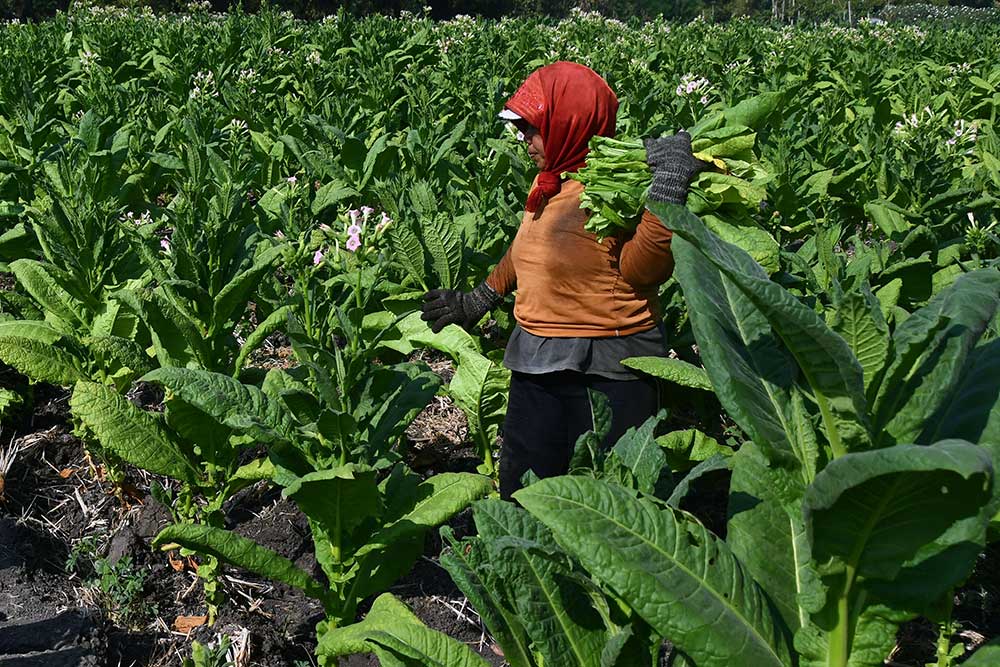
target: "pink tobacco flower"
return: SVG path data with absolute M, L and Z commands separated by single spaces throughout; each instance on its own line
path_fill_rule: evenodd
M 321 249 L 317 249 L 313 256 L 313 265 L 318 265 L 323 261 L 324 255 Z
M 347 232 L 348 236 L 359 236 L 362 230 L 360 226 L 356 224 L 353 224 L 348 227 Z
M 360 237 L 356 235 L 351 235 L 345 245 L 346 249 L 352 252 L 356 251 L 361 245 Z

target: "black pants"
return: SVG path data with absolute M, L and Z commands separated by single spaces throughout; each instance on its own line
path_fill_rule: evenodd
M 512 372 L 508 406 L 503 428 L 503 445 L 500 458 L 500 494 L 506 500 L 521 487 L 521 477 L 530 469 L 541 478 L 566 474 L 577 438 L 593 427 L 591 411 L 587 390 L 594 389 L 607 395 L 612 412 L 611 430 L 603 442 L 605 447 L 613 445 L 629 427 L 638 426 L 655 414 L 658 406 L 657 386 L 654 379 L 614 380 L 572 371 L 562 371 L 536 375 Z

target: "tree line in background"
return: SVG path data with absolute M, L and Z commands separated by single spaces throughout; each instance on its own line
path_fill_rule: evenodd
M 684 21 L 700 16 L 708 20 L 725 20 L 738 16 L 750 16 L 794 22 L 839 19 L 852 21 L 890 8 L 894 17 L 917 18 L 937 17 L 934 11 L 894 12 L 898 8 L 916 4 L 922 7 L 942 7 L 955 6 L 1000 10 L 1000 0 L 923 0 L 919 3 L 898 2 L 888 3 L 884 0 L 263 0 L 306 19 L 315 19 L 344 10 L 357 16 L 375 13 L 396 14 L 405 11 L 416 13 L 427 12 L 436 19 L 448 19 L 462 13 L 493 18 L 508 16 L 545 15 L 564 18 L 574 7 L 623 20 L 652 18 L 657 16 Z M 83 3 L 72 0 L 0 0 L 0 19 L 40 20 L 79 5 L 134 8 L 149 7 L 156 13 L 198 10 L 225 11 L 237 3 L 247 12 L 259 11 L 262 0 L 169 0 L 87 0 Z M 979 19 L 996 20 L 1000 12 L 991 11 L 974 15 Z

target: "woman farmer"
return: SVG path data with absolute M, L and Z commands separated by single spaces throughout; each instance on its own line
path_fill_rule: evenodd
M 559 61 L 535 71 L 511 97 L 500 115 L 517 126 L 539 171 L 526 202 L 526 212 L 511 247 L 485 281 L 469 293 L 453 290 L 432 290 L 426 293 L 422 316 L 436 333 L 452 322 L 469 329 L 516 288 L 514 315 L 517 323 L 505 351 L 504 364 L 512 373 L 500 461 L 500 493 L 505 500 L 521 487 L 521 478 L 529 469 L 542 478 L 566 473 L 577 437 L 593 427 L 588 388 L 606 393 L 612 410 L 612 425 L 604 445 L 614 443 L 630 426 L 638 426 L 655 413 L 659 404 L 655 380 L 640 377 L 619 362 L 631 356 L 664 356 L 666 348 L 660 323 L 657 288 L 672 274 L 671 234 L 656 217 L 647 211 L 633 234 L 599 241 L 582 227 L 588 215 L 580 206 L 581 183 L 560 176 L 583 168 L 592 136 L 614 136 L 618 99 L 605 81 L 587 66 Z M 682 131 L 673 137 L 646 140 L 647 160 L 655 172 L 649 196 L 652 200 L 684 203 L 690 182 L 702 164 L 692 156 L 690 137 Z

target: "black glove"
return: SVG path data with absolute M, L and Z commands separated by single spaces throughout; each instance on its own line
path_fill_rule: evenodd
M 686 131 L 681 130 L 674 137 L 648 138 L 644 140 L 647 156 L 647 162 L 653 170 L 653 180 L 649 190 L 648 198 L 653 201 L 667 202 L 685 204 L 689 186 L 696 174 L 710 165 L 693 157 L 690 136 Z
M 448 324 L 456 323 L 468 330 L 475 326 L 488 311 L 499 303 L 503 299 L 484 281 L 471 292 L 467 293 L 458 290 L 444 289 L 429 290 L 424 296 L 421 319 L 430 323 L 433 332 L 438 333 Z

